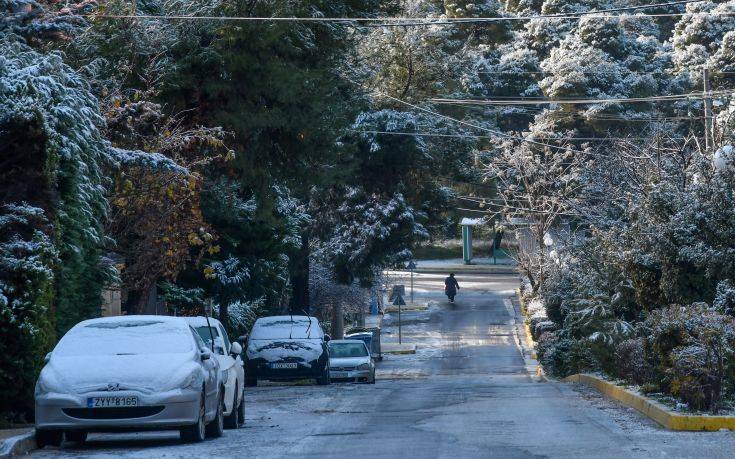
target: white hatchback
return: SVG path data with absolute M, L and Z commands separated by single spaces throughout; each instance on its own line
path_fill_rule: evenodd
M 220 365 L 221 379 L 224 383 L 225 390 L 224 401 L 225 428 L 237 428 L 243 425 L 245 420 L 244 385 L 245 379 L 243 361 L 241 357 L 242 347 L 238 342 L 231 342 L 222 324 L 217 319 L 209 318 L 209 328 L 205 317 L 185 317 L 190 326 L 195 329 L 207 346 L 214 349 L 214 354 Z

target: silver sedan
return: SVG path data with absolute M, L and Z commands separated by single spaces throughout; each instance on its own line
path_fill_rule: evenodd
M 329 342 L 330 366 L 330 379 L 335 380 L 345 380 L 375 384 L 375 365 L 371 357 L 369 350 L 362 340 L 334 340 Z
M 207 436 L 221 436 L 223 426 L 223 391 L 218 362 L 196 332 L 181 318 L 158 316 L 124 316 L 89 320 L 79 323 L 66 334 L 48 356 L 35 388 L 36 439 L 39 446 L 60 445 L 65 435 L 68 441 L 80 443 L 85 441 L 88 432 L 95 431 L 179 429 L 183 441 L 201 441 Z

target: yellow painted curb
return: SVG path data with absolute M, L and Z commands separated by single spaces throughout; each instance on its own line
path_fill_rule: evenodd
M 527 341 L 531 346 L 531 357 L 536 360 L 538 360 L 536 351 L 536 347 L 537 343 L 533 339 L 530 330 L 530 328 L 526 320 L 526 308 L 525 303 L 521 294 L 520 288 L 516 289 L 516 294 L 519 300 L 521 307 L 521 311 L 524 317 L 524 329 Z
M 407 349 L 385 350 L 382 351 L 383 354 L 413 354 L 417 353 L 415 348 L 412 349 Z
M 664 427 L 671 430 L 682 431 L 717 431 L 721 429 L 735 430 L 735 416 L 686 415 L 669 411 L 664 405 L 592 375 L 586 374 L 576 374 L 563 379 L 567 382 L 583 383 L 620 402 L 635 409 Z
M 409 304 L 409 305 L 400 307 L 402 312 L 420 311 L 424 311 L 428 310 L 428 304 L 422 304 L 424 305 L 419 304 L 413 305 Z M 384 312 L 391 313 L 397 313 L 399 310 L 398 306 L 391 305 L 385 307 Z

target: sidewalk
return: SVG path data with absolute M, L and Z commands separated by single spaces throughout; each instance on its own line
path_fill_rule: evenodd
M 26 454 L 37 447 L 36 446 L 34 435 L 34 430 L 31 426 L 26 428 L 8 429 L 0 430 L 0 458 L 13 457 Z
M 455 259 L 431 260 L 416 260 L 417 267 L 415 273 L 440 273 L 455 272 L 485 274 L 515 274 L 517 270 L 515 261 L 511 259 L 497 259 L 497 264 L 493 264 L 493 259 L 481 258 L 473 259 L 470 265 L 465 264 L 461 258 Z M 407 269 L 395 270 L 401 272 L 407 272 Z

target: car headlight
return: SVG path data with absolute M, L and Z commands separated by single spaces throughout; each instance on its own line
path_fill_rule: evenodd
M 182 377 L 177 379 L 175 377 L 173 380 L 175 383 L 168 386 L 168 390 L 183 389 L 199 389 L 201 384 L 200 382 L 199 371 L 196 369 Z
M 360 364 L 357 368 L 359 370 L 366 370 L 370 369 L 370 364 L 366 363 L 362 363 L 364 364 Z
M 35 387 L 35 395 L 39 395 L 51 393 L 65 393 L 66 391 L 63 386 L 55 376 L 52 371 L 46 370 L 41 372 L 41 373 Z

